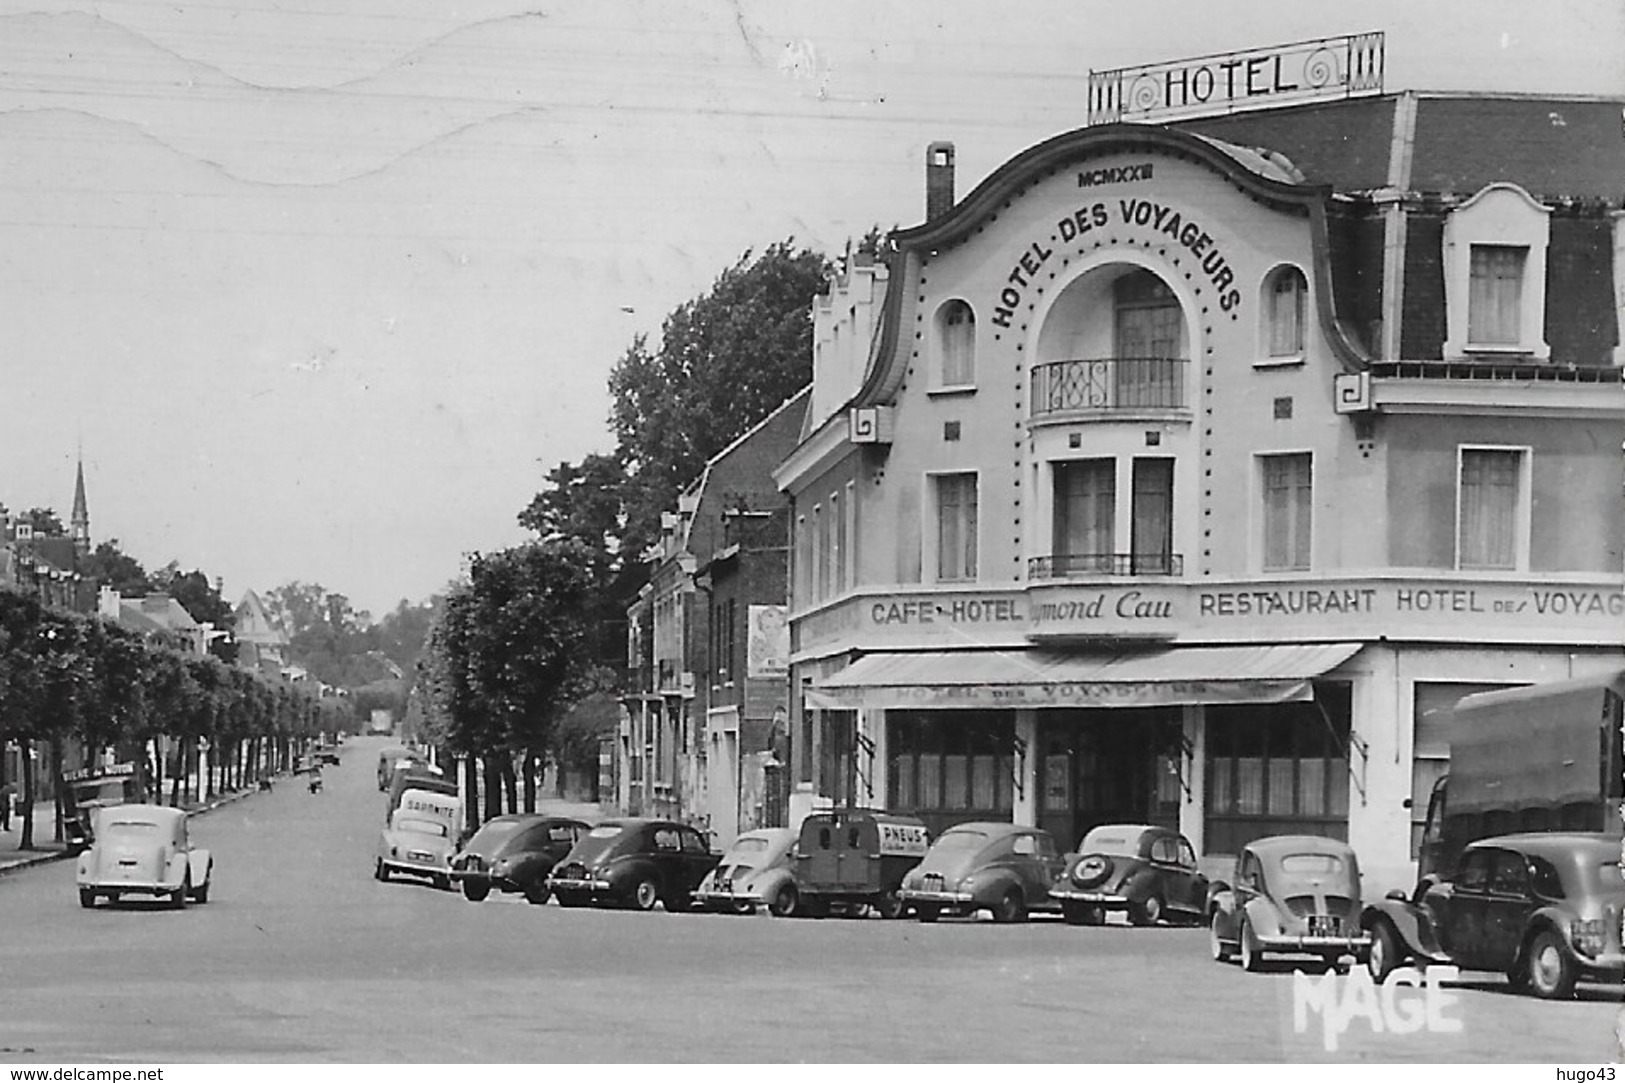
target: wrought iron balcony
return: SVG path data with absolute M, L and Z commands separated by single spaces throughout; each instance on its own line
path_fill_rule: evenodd
M 1032 416 L 1036 418 L 1064 412 L 1166 410 L 1187 408 L 1185 386 L 1188 361 L 1183 358 L 1155 357 L 1115 357 L 1110 358 L 1053 361 L 1035 365 L 1032 370 Z
M 1066 579 L 1099 576 L 1183 576 L 1183 555 L 1176 553 L 1086 553 L 1082 554 L 1060 554 L 1029 559 L 1028 576 L 1030 580 Z

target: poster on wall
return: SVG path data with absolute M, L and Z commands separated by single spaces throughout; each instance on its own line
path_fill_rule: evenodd
M 749 605 L 748 610 L 747 664 L 747 678 L 757 679 L 787 676 L 790 641 L 786 605 Z

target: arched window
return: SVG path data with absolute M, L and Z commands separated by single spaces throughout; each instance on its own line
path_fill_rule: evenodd
M 975 318 L 971 307 L 962 300 L 954 299 L 944 304 L 938 312 L 938 334 L 941 364 L 941 387 L 962 387 L 974 384 Z
M 1274 271 L 1266 281 L 1264 310 L 1267 322 L 1266 332 L 1269 358 L 1295 357 L 1303 355 L 1305 340 L 1307 286 L 1304 275 L 1297 267 L 1283 266 Z

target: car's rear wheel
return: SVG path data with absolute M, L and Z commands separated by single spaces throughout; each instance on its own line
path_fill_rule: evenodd
M 561 891 L 556 893 L 556 897 L 560 906 L 564 908 L 578 908 L 583 907 L 588 903 L 585 895 L 579 892 Z
M 938 921 L 941 913 L 941 907 L 935 904 L 924 903 L 916 905 L 916 916 L 921 923 L 933 923 Z
M 769 906 L 770 913 L 776 917 L 794 917 L 799 913 L 800 903 L 799 893 L 794 884 L 787 883 L 777 892 Z
M 487 898 L 491 889 L 488 882 L 469 879 L 464 879 L 462 883 L 462 892 L 467 900 L 473 902 L 480 902 Z
M 1563 948 L 1561 941 L 1553 931 L 1546 929 L 1538 932 L 1530 942 L 1525 952 L 1529 989 L 1535 995 L 1543 999 L 1566 999 L 1573 994 L 1578 975 L 1574 962 Z
M 883 919 L 892 920 L 902 917 L 904 912 L 904 904 L 896 889 L 882 892 L 873 904 L 876 911 Z
M 182 909 L 186 907 L 190 890 L 189 876 L 183 879 L 181 886 L 170 894 L 169 904 L 172 909 Z
M 377 881 L 386 882 L 390 881 L 390 872 L 380 857 L 375 860 L 375 867 L 374 876 Z
M 1239 931 L 1239 946 L 1240 962 L 1243 969 L 1248 972 L 1258 972 L 1262 967 L 1263 955 L 1248 921 L 1244 918 L 1241 923 Z
M 79 891 L 79 897 L 80 905 L 84 908 L 93 908 L 96 900 L 96 894 L 93 890 L 81 888 Z
M 1215 962 L 1226 963 L 1232 958 L 1232 949 L 1221 937 L 1218 927 L 1219 916 L 1216 911 L 1209 922 L 1209 944 L 1211 957 Z
M 523 893 L 528 903 L 535 905 L 545 905 L 550 898 L 552 893 L 545 883 L 538 882 L 527 887 Z
M 1371 932 L 1371 944 L 1367 954 L 1366 963 L 1368 971 L 1374 981 L 1380 983 L 1404 961 L 1405 953 L 1400 945 L 1397 934 L 1391 925 L 1385 920 L 1378 920 Z
M 203 884 L 196 888 L 192 893 L 191 897 L 193 902 L 200 904 L 204 904 L 208 902 L 211 883 L 213 879 L 206 879 Z
M 690 911 L 694 905 L 693 894 L 686 892 L 677 892 L 663 900 L 664 909 L 669 913 L 681 913 Z
M 1131 923 L 1137 926 L 1152 926 L 1157 924 L 1164 915 L 1164 906 L 1163 901 L 1159 895 L 1153 894 L 1138 904 L 1130 904 L 1128 912 Z
M 646 911 L 653 910 L 659 899 L 658 885 L 652 879 L 641 879 L 635 886 L 630 897 L 631 906 L 636 909 Z
M 1012 887 L 1003 894 L 992 909 L 993 920 L 997 923 L 1019 923 L 1025 921 L 1027 916 L 1025 902 L 1019 890 Z

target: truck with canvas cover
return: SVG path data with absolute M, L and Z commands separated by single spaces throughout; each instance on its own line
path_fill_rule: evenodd
M 1512 832 L 1569 831 L 1621 833 L 1621 802 L 1625 795 L 1625 766 L 1621 752 L 1622 703 L 1625 699 L 1625 666 L 1598 674 L 1559 682 L 1466 695 L 1455 704 L 1450 721 L 1449 769 L 1430 797 L 1420 857 L 1421 876 L 1452 872 L 1465 848 L 1475 841 Z

